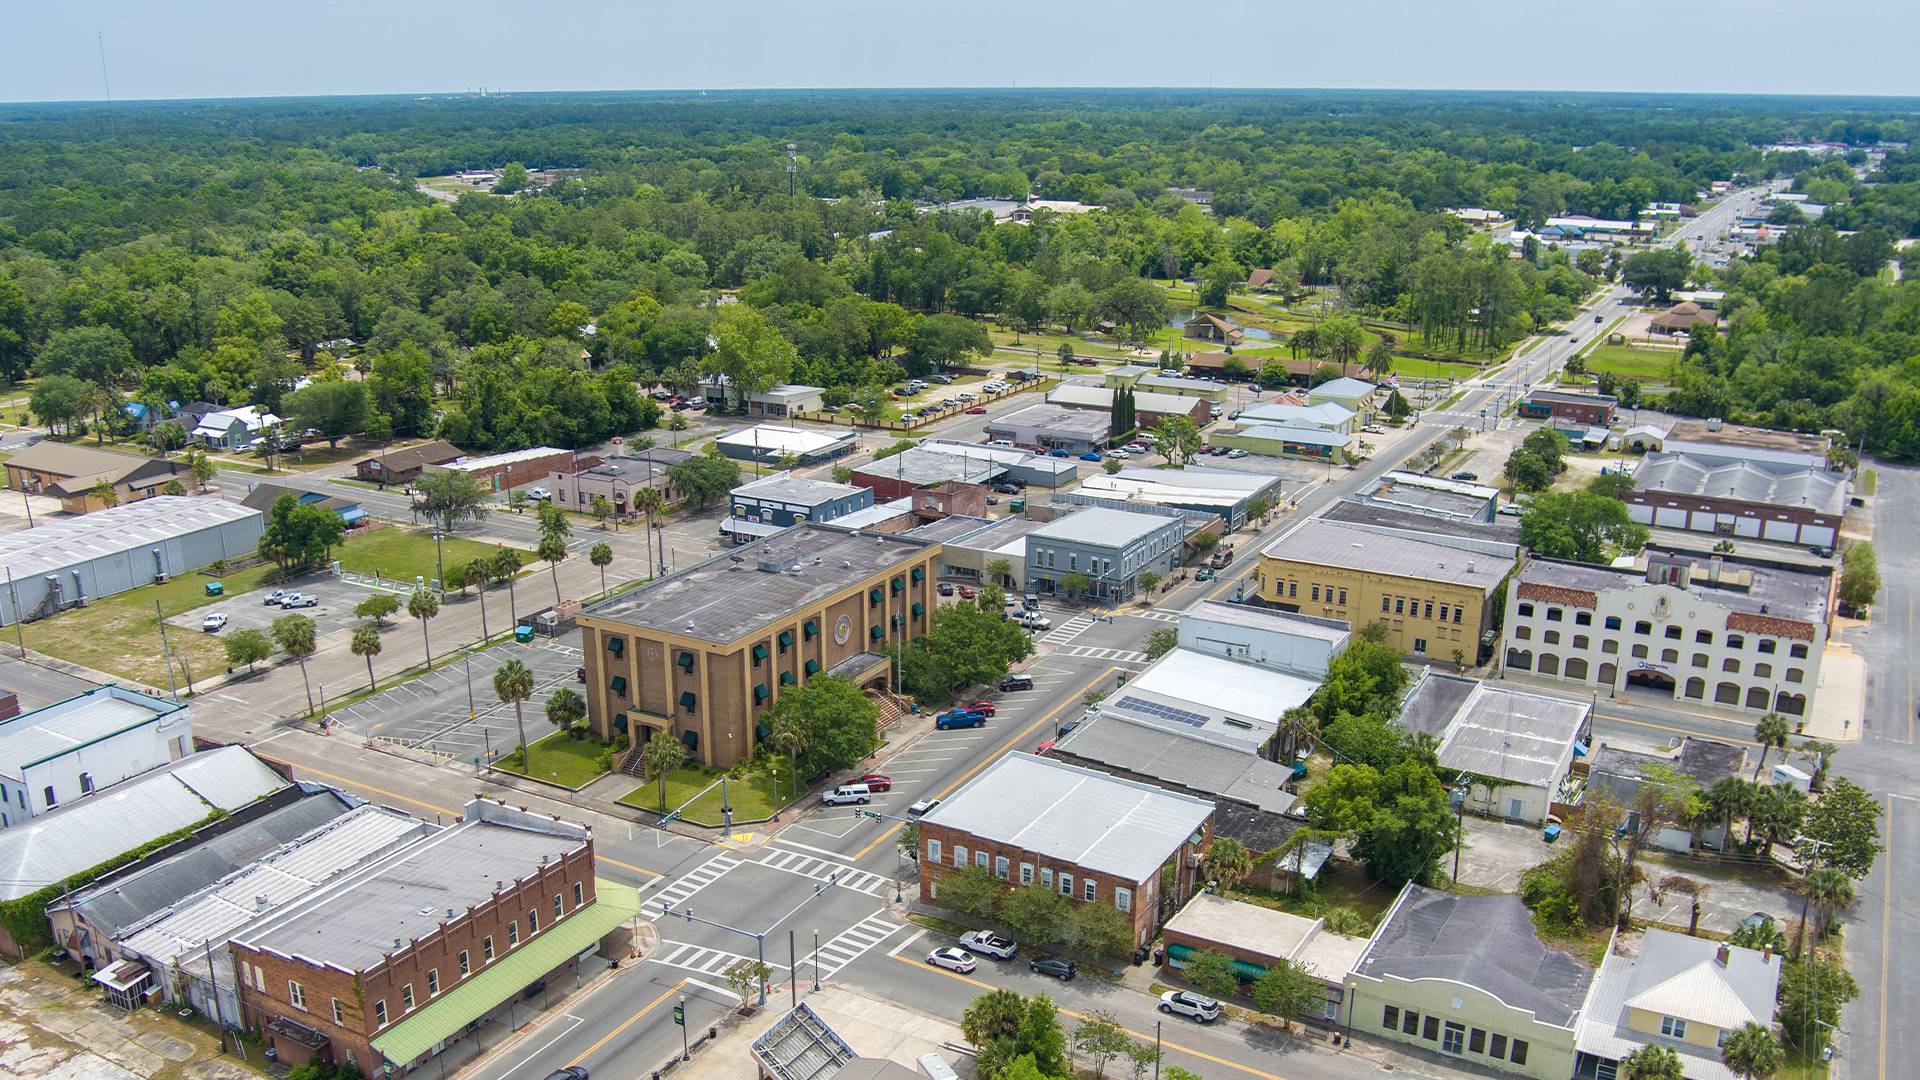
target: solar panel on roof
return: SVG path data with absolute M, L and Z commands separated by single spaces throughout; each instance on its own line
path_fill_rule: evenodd
M 1206 715 L 1130 696 L 1118 700 L 1119 707 L 1197 727 L 1203 727 L 1209 719 Z

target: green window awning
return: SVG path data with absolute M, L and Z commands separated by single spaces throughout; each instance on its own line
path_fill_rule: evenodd
M 913 615 L 917 617 L 924 614 L 925 608 L 923 603 L 916 601 L 911 606 L 911 611 Z
M 693 671 L 694 665 L 694 656 L 692 652 L 683 650 L 678 655 L 676 659 L 677 665 L 689 672 Z
M 819 631 L 817 622 L 813 620 L 807 620 L 803 625 L 803 630 L 805 638 L 810 640 L 818 635 Z
M 753 698 L 756 703 L 764 701 L 770 696 L 770 691 L 764 683 L 759 684 L 755 684 L 753 688 Z
M 783 630 L 778 634 L 778 644 L 783 650 L 792 647 L 794 643 L 794 637 L 791 631 Z
M 1232 962 L 1233 969 L 1240 978 L 1250 981 L 1257 979 L 1267 971 L 1267 967 L 1235 959 Z M 1185 962 L 1198 950 L 1183 944 L 1168 945 L 1167 952 L 1175 967 L 1184 967 Z
M 610 688 L 617 694 L 624 694 L 628 685 L 626 677 L 615 675 L 610 681 Z
M 923 567 L 916 567 L 911 570 L 911 579 L 916 583 L 923 581 L 925 577 L 925 571 Z
M 817 673 L 822 669 L 819 661 L 813 659 L 809 659 L 805 662 L 804 669 L 806 674 L 810 676 Z
M 763 644 L 755 644 L 751 650 L 754 661 L 763 661 L 767 659 L 769 654 L 767 647 Z
M 904 579 L 896 576 L 891 582 L 891 593 L 897 594 L 905 590 L 906 584 Z
M 373 1048 L 396 1066 L 406 1066 L 430 1051 L 435 1045 L 462 1032 L 467 1026 L 635 916 L 640 910 L 640 900 L 636 889 L 596 878 L 596 899 L 456 985 L 406 1019 L 372 1039 Z
M 699 737 L 698 733 L 694 731 L 689 730 L 682 733 L 680 738 L 683 744 L 691 751 L 697 751 L 698 747 Z
M 897 614 L 891 617 L 890 622 L 893 627 L 897 629 L 905 624 L 905 617 Z
M 780 684 L 787 686 L 795 685 L 797 681 L 795 675 L 791 672 L 782 672 L 779 677 Z
M 884 636 L 885 630 L 883 626 L 877 624 L 870 627 L 870 637 L 877 640 Z
M 764 740 L 768 738 L 770 734 L 770 729 L 764 722 L 755 724 L 755 735 L 757 740 Z
M 870 605 L 879 605 L 883 600 L 884 594 L 880 588 L 876 587 L 869 591 Z
M 692 691 L 684 691 L 679 698 L 679 704 L 691 712 L 696 708 L 697 697 Z
M 624 638 L 618 637 L 608 637 L 606 644 L 606 650 L 616 656 L 623 656 L 624 648 Z
M 612 725 L 614 730 L 618 732 L 624 733 L 629 731 L 629 720 L 627 714 L 623 713 L 617 713 L 613 718 Z

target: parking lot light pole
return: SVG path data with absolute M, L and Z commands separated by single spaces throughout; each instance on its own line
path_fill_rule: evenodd
M 436 546 L 436 566 L 437 570 L 436 583 L 436 588 L 442 592 L 445 592 L 444 560 L 443 555 L 443 541 L 444 537 L 442 533 L 436 532 L 431 536 Z

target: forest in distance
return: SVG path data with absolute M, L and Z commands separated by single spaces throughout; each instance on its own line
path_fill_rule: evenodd
M 1783 179 L 1827 212 L 1749 259 L 1666 268 L 1685 284 L 1725 290 L 1726 335 L 1695 340 L 1659 382 L 1666 409 L 1806 430 L 1838 428 L 1879 455 L 1920 458 L 1920 287 L 1896 271 L 1900 240 L 1920 236 L 1920 109 L 1904 99 L 1438 93 L 1039 90 L 547 94 L 0 106 L 0 376 L 54 384 L 39 403 L 68 425 L 115 413 L 102 400 L 253 402 L 276 408 L 338 338 L 355 340 L 369 434 L 443 435 L 470 449 L 587 444 L 657 422 L 634 386 L 721 371 L 748 385 L 805 380 L 855 400 L 911 369 L 989 352 L 988 327 L 1081 336 L 1103 325 L 1134 334 L 1167 317 L 1171 283 L 1188 279 L 1202 304 L 1256 267 L 1331 301 L 1338 314 L 1480 360 L 1564 319 L 1603 280 L 1636 277 L 1631 258 L 1574 257 L 1541 244 L 1518 260 L 1444 211 L 1465 205 L 1499 210 L 1527 228 L 1564 213 L 1629 219 L 1657 203 L 1694 204 L 1713 181 Z M 417 189 L 416 179 L 512 165 L 563 171 L 554 184 L 510 198 L 475 192 L 445 202 Z M 984 211 L 924 213 L 928 203 L 1027 196 L 1099 204 L 1104 211 L 997 224 Z M 1842 143 L 1839 155 L 1764 151 L 1771 143 Z M 1172 187 L 1211 191 L 1210 211 L 1170 193 Z

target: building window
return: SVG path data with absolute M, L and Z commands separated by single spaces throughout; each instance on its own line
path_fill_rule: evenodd
M 554 916 L 556 920 L 562 917 L 564 913 L 563 898 L 562 894 L 556 894 L 553 899 L 553 906 Z
M 1777 640 L 1770 638 L 1761 638 L 1757 643 L 1757 649 L 1760 653 L 1767 654 L 1772 654 L 1776 652 L 1777 644 Z
M 1640 620 L 1635 623 L 1634 634 L 1642 636 L 1650 636 L 1653 625 L 1648 621 L 1644 620 Z
M 1114 899 L 1115 907 L 1122 912 L 1131 912 L 1131 889 L 1116 887 L 1114 891 Z
M 94 791 L 94 785 L 90 773 L 82 772 L 79 776 L 79 782 L 81 790 L 83 796 L 90 794 Z
M 414 1006 L 414 993 L 411 983 L 403 985 L 401 997 L 403 1008 L 403 1012 L 410 1012 Z
M 1420 1014 L 1412 1010 L 1408 1010 L 1403 1013 L 1402 1020 L 1402 1033 L 1409 1035 L 1417 1035 L 1419 1028 Z
M 1675 625 L 1669 625 L 1664 628 L 1664 635 L 1666 639 L 1673 640 L 1681 640 L 1683 632 L 1682 627 Z
M 337 1026 L 345 1026 L 344 1010 L 341 1002 L 337 999 L 330 999 L 331 1013 L 333 1023 Z
M 577 882 L 573 884 L 573 903 L 576 908 L 580 906 L 583 902 L 584 892 L 583 883 Z
M 1051 888 L 1053 882 L 1053 871 L 1049 868 L 1043 868 L 1040 871 L 1040 879 L 1043 887 Z
M 1495 1033 L 1490 1036 L 1488 1055 L 1497 1059 L 1505 1059 L 1508 1039 L 1505 1035 Z
M 1083 880 L 1082 900 L 1089 902 L 1096 900 L 1097 894 L 1097 882 L 1092 879 Z
M 494 948 L 492 936 L 486 936 L 483 940 L 483 963 L 491 963 L 494 958 Z
M 937 866 L 941 862 L 942 845 L 940 840 L 934 839 L 928 839 L 926 850 L 926 856 L 929 863 Z
M 1753 668 L 1752 673 L 1752 677 L 1762 679 L 1771 678 L 1771 664 L 1767 663 L 1756 663 Z
M 518 922 L 515 920 L 509 922 L 507 940 L 508 940 L 509 950 L 517 945 L 519 939 Z
M 1647 645 L 1635 643 L 1631 649 L 1631 654 L 1634 658 L 1641 659 L 1646 659 L 1649 654 Z
M 1744 648 L 1744 636 L 1740 634 L 1728 634 L 1725 643 L 1727 648 L 1737 650 Z
M 1382 607 L 1381 609 L 1383 613 L 1390 613 L 1392 597 L 1383 594 L 1381 602 Z
M 288 994 L 290 1003 L 295 1007 L 304 1010 L 305 1006 L 303 989 L 300 983 L 289 980 L 288 985 Z
M 1344 607 L 1348 602 L 1348 591 L 1345 587 L 1338 590 L 1338 595 L 1337 604 Z
M 1422 617 L 1426 619 L 1431 620 L 1433 616 L 1434 605 L 1430 600 L 1424 604 Z
M 1395 614 L 1404 614 L 1406 605 L 1405 597 L 1394 597 Z
M 1289 581 L 1287 585 L 1287 595 L 1291 598 L 1297 598 L 1297 581 Z
M 1534 614 L 1534 606 L 1530 603 L 1523 603 L 1518 604 L 1517 612 L 1520 617 L 1532 617 Z
M 1511 1041 L 1511 1051 L 1509 1060 L 1516 1064 L 1522 1065 L 1526 1064 L 1529 1045 L 1526 1041 L 1516 1038 Z
M 1618 642 L 1608 638 L 1601 643 L 1601 652 L 1604 654 L 1618 654 Z
M 1802 669 L 1789 667 L 1785 672 L 1785 681 L 1792 683 L 1801 683 L 1804 679 L 1804 673 Z
M 1574 621 L 1577 626 L 1592 626 L 1592 616 L 1591 612 L 1583 611 L 1576 612 Z
M 1413 653 L 1417 655 L 1424 655 L 1427 651 L 1427 642 L 1425 638 L 1415 637 L 1413 645 Z
M 958 868 L 964 868 L 968 863 L 968 855 L 966 847 L 963 845 L 956 844 L 954 850 L 953 865 Z
M 1455 1054 L 1461 1054 L 1464 1050 L 1465 1027 L 1459 1023 L 1450 1021 L 1445 1024 L 1443 1033 L 1442 1046 L 1443 1051 Z
M 1061 895 L 1071 898 L 1073 891 L 1073 875 L 1062 872 L 1059 876 L 1059 887 Z
M 1712 645 L 1713 635 L 1711 631 L 1704 629 L 1696 631 L 1695 638 L 1696 643 Z
M 1545 644 L 1559 644 L 1561 639 L 1559 631 L 1555 630 L 1547 630 L 1543 635 L 1543 640 Z
M 43 788 L 43 800 L 47 808 L 51 809 L 58 805 L 53 786 L 48 785 Z
M 1805 659 L 1808 655 L 1808 646 L 1804 643 L 1794 643 L 1789 646 L 1789 655 L 1793 658 L 1800 658 Z
M 375 1024 L 376 1028 L 387 1026 L 388 1018 L 388 1012 L 386 1003 L 383 999 L 375 1002 Z
M 1463 608 L 1456 606 L 1453 609 L 1452 622 L 1459 625 L 1463 620 Z
M 995 877 L 1002 880 L 1006 880 L 1009 876 L 1010 864 L 1008 859 L 1003 856 L 995 856 L 994 861 L 994 873 Z
M 437 969 L 430 969 L 427 974 L 427 986 L 430 997 L 438 994 L 440 990 L 440 984 Z
M 539 924 L 538 909 L 530 909 L 528 913 L 529 917 L 529 935 L 537 934 L 539 930 Z
M 1383 1018 L 1382 1025 L 1384 1029 L 1391 1030 L 1397 1029 L 1399 1021 L 1399 1009 L 1392 1005 L 1385 1005 L 1383 1009 Z
M 1032 884 L 1034 877 L 1034 873 L 1032 864 L 1024 862 L 1020 864 L 1019 873 L 1019 883 L 1024 886 Z
M 1678 650 L 1668 648 L 1662 650 L 1661 662 L 1671 664 L 1678 662 L 1679 655 Z
M 985 869 L 988 865 L 988 854 L 983 850 L 977 850 L 974 854 L 974 863 L 977 868 Z
M 1547 621 L 1562 621 L 1564 618 L 1564 609 L 1557 607 L 1550 607 L 1546 610 L 1545 617 Z
M 1620 630 L 1623 624 L 1621 618 L 1617 616 L 1608 616 L 1604 618 L 1603 625 L 1606 630 Z
M 1691 666 L 1695 668 L 1706 669 L 1709 665 L 1709 657 L 1704 653 L 1694 653 L 1690 659 Z
M 1444 622 L 1448 621 L 1449 605 L 1444 603 L 1439 606 L 1439 621 Z
M 1438 1041 L 1440 1025 L 1440 1019 L 1436 1016 L 1425 1016 L 1421 1037 L 1429 1041 Z
M 1586 649 L 1590 647 L 1590 639 L 1585 635 L 1577 634 L 1572 637 L 1572 647 L 1576 649 Z
M 1479 1054 L 1484 1052 L 1487 1034 L 1483 1029 L 1472 1028 L 1469 1035 L 1468 1050 L 1472 1053 Z
M 458 960 L 461 977 L 463 978 L 471 973 L 470 954 L 468 950 L 462 950 L 459 954 Z
M 1317 602 L 1320 600 L 1320 586 L 1317 584 L 1312 584 L 1310 592 L 1311 600 Z
M 1723 660 L 1722 668 L 1723 672 L 1736 673 L 1740 671 L 1740 662 L 1737 658 L 1729 657 Z
M 1531 627 L 1524 625 L 1518 625 L 1513 628 L 1513 635 L 1516 640 L 1531 640 Z

